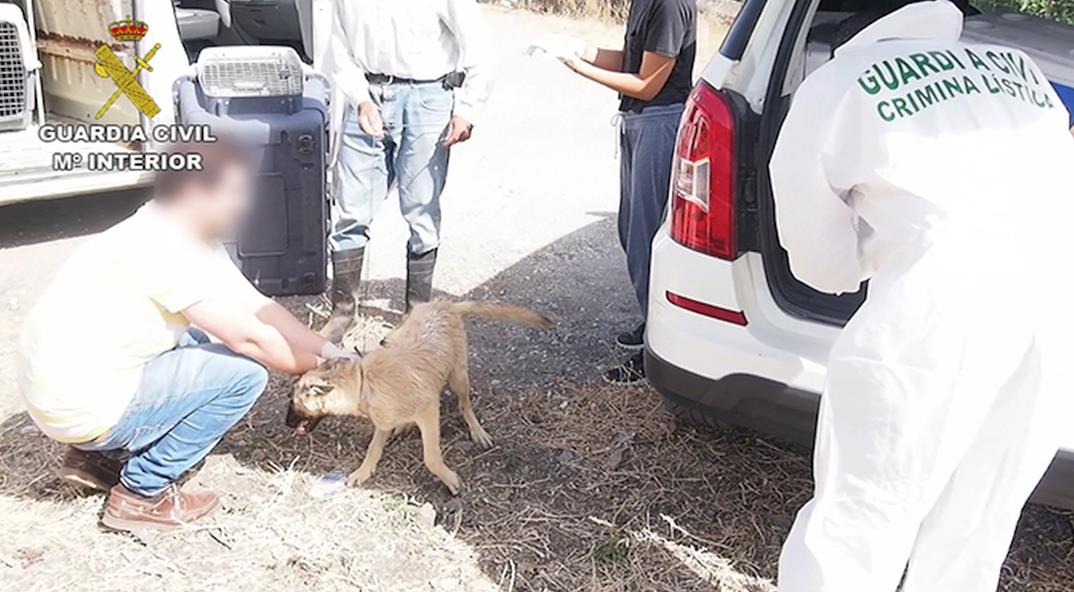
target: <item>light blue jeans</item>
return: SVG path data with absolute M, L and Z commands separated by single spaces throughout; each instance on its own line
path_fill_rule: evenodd
M 440 145 L 454 108 L 454 93 L 444 88 L 441 82 L 415 83 L 396 82 L 391 84 L 372 84 L 369 89 L 374 102 L 379 107 L 385 127 L 385 137 L 375 138 L 364 132 L 358 124 L 356 107 L 348 106 L 342 129 L 342 143 L 338 172 L 339 180 L 334 229 L 329 241 L 334 252 L 363 248 L 369 240 L 369 228 L 377 211 L 393 186 L 398 185 L 401 212 L 410 229 L 409 252 L 419 256 L 439 247 L 441 220 L 440 198 L 446 182 L 450 150 Z
M 149 497 L 155 496 L 174 483 L 188 470 L 209 454 L 222 438 L 249 410 L 266 387 L 268 374 L 264 367 L 249 359 L 235 354 L 221 344 L 212 344 L 203 332 L 192 329 L 182 337 L 178 346 L 150 361 L 144 368 L 141 385 L 119 422 L 105 434 L 93 442 L 75 446 L 81 450 L 100 452 L 111 458 L 126 461 L 120 476 L 121 483 L 132 492 Z

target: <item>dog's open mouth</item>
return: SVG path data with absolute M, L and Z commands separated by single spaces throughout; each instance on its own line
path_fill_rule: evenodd
M 319 420 L 301 420 L 298 424 L 294 429 L 294 433 L 297 435 L 305 435 L 311 433 L 315 428 Z
M 285 422 L 288 427 L 294 430 L 295 435 L 305 435 L 311 433 L 317 426 L 320 422 L 322 418 L 306 417 L 296 411 L 293 407 L 289 406 Z

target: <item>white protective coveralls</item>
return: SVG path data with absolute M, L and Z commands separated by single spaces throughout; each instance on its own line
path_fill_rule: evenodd
M 770 165 L 779 233 L 796 277 L 825 293 L 851 292 L 871 277 L 868 299 L 834 344 L 816 438 L 814 498 L 800 511 L 781 555 L 779 581 L 781 592 L 894 592 L 906 568 L 905 592 L 993 592 L 1023 504 L 1053 458 L 1064 432 L 1070 432 L 1074 324 L 1068 297 L 1074 187 L 1074 141 L 1066 127 L 1070 118 L 1037 66 L 1019 50 L 959 43 L 963 17 L 954 6 L 942 0 L 912 4 L 877 22 L 839 49 L 834 60 L 811 75 L 798 90 Z

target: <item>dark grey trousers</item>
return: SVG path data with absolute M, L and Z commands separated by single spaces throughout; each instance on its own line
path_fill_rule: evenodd
M 677 132 L 684 105 L 648 106 L 639 113 L 621 113 L 620 147 L 621 157 L 621 197 L 618 222 L 620 242 L 626 254 L 628 272 L 638 300 L 643 317 L 647 316 L 648 304 L 651 245 L 664 217 L 668 201 L 671 172 Z

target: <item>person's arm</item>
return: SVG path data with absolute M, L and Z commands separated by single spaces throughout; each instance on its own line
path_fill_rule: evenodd
M 859 240 L 857 215 L 844 199 L 851 189 L 833 187 L 825 169 L 825 156 L 835 125 L 832 114 L 838 110 L 830 92 L 823 87 L 833 84 L 827 80 L 813 79 L 806 82 L 797 91 L 789 113 L 782 127 L 770 164 L 771 181 L 776 209 L 777 229 L 781 244 L 788 252 L 791 271 L 797 279 L 822 292 L 837 294 L 857 291 L 865 275 Z
M 354 55 L 346 28 L 349 24 L 343 3 L 337 3 L 333 9 L 332 28 L 329 45 L 328 54 L 329 64 L 327 69 L 330 73 L 333 84 L 342 91 L 346 98 L 355 104 L 371 101 L 368 82 L 365 77 L 365 73 Z
M 584 61 L 600 69 L 612 72 L 621 72 L 623 68 L 624 54 L 622 49 L 614 49 L 589 46 L 580 56 Z
M 610 70 L 589 62 L 583 59 L 567 59 L 563 62 L 570 68 L 584 77 L 601 84 L 621 94 L 644 101 L 649 101 L 656 97 L 665 85 L 673 69 L 677 58 L 646 51 L 643 56 L 640 72 L 636 74 Z
M 313 353 L 322 358 L 353 356 L 353 352 L 349 354 L 338 349 L 318 333 L 312 330 L 293 315 L 284 307 L 272 299 L 265 297 L 261 305 L 256 309 L 255 314 L 259 320 L 272 327 L 282 334 L 287 341 L 297 347 Z
M 318 333 L 312 330 L 276 301 L 262 294 L 233 266 L 227 261 L 229 288 L 227 292 L 234 297 L 245 312 L 252 313 L 257 319 L 275 329 L 294 347 L 315 355 L 323 359 L 343 357 L 357 357 L 356 353 L 346 351 L 334 345 Z
M 463 85 L 456 90 L 454 112 L 443 142 L 447 146 L 467 141 L 472 136 L 472 129 L 492 89 L 495 65 L 495 59 L 487 24 L 475 0 L 448 0 L 444 24 L 452 34 L 458 45 L 460 57 L 459 67 L 466 76 Z
M 642 41 L 643 55 L 639 73 L 621 72 L 625 67 L 622 51 L 617 57 L 614 52 L 607 52 L 602 56 L 599 51 L 591 59 L 564 59 L 566 65 L 583 76 L 601 84 L 623 95 L 644 101 L 649 101 L 656 97 L 663 88 L 670 76 L 679 55 L 683 51 L 692 16 L 670 3 L 656 3 L 645 25 L 645 37 Z
M 326 70 L 330 73 L 331 83 L 341 90 L 348 101 L 355 105 L 358 112 L 358 122 L 363 131 L 372 136 L 379 137 L 384 133 L 383 122 L 378 109 L 372 100 L 365 72 L 353 53 L 351 41 L 345 28 L 351 24 L 347 21 L 344 2 L 337 2 L 333 10 L 333 26 L 328 51 L 328 64 Z
M 290 374 L 301 374 L 318 366 L 320 362 L 319 356 L 313 353 L 309 348 L 289 341 L 283 332 L 262 320 L 239 301 L 217 298 L 210 298 L 196 303 L 184 309 L 181 313 L 189 322 L 214 336 L 235 353 L 249 357 L 274 370 Z

